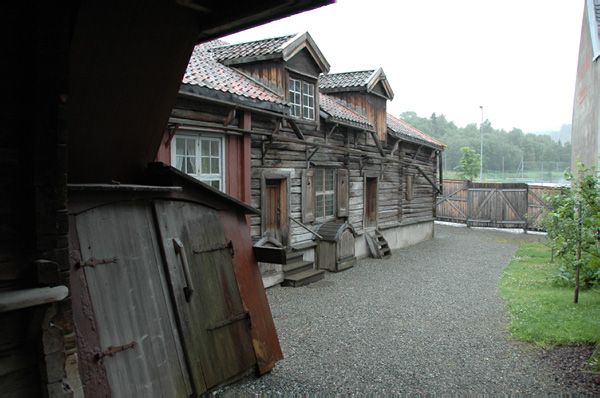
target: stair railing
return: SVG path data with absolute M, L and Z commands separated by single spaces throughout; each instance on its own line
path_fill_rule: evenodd
M 322 236 L 317 233 L 299 221 L 291 217 L 289 217 L 291 221 L 293 221 L 306 230 L 315 236 L 319 239 L 323 239 Z

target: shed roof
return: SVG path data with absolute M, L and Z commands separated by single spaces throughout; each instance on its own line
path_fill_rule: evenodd
M 442 149 L 447 148 L 444 144 L 398 118 L 389 114 L 387 116 L 387 126 L 392 135 L 398 138 Z
M 308 32 L 307 33 L 289 35 L 224 46 L 214 49 L 214 53 L 218 61 L 226 65 L 230 65 L 275 59 L 282 59 L 286 62 L 300 51 L 306 49 L 312 56 L 315 62 L 323 73 L 327 73 L 330 69 L 330 65 L 325 58 Z
M 321 93 L 319 97 L 319 102 L 321 110 L 327 114 L 334 121 L 351 124 L 353 126 L 370 130 L 374 128 L 373 124 L 367 119 L 343 104 L 342 101 L 330 96 Z
M 375 87 L 378 83 L 382 84 L 386 98 L 391 100 L 394 96 L 393 92 L 384 72 L 382 68 L 370 70 L 349 72 L 326 74 L 320 77 L 319 83 L 319 87 L 322 92 L 327 93 L 350 91 L 361 91 L 372 92 Z

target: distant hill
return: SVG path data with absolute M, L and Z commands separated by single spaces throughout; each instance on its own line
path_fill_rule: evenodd
M 543 135 L 549 135 L 553 141 L 557 142 L 559 141 L 562 143 L 571 142 L 571 138 L 572 124 L 563 124 L 559 131 L 538 132 L 534 134 Z

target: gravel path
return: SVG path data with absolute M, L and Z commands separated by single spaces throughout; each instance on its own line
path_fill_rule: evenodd
M 390 260 L 364 259 L 347 271 L 327 275 L 323 281 L 301 288 L 272 288 L 267 291 L 285 359 L 279 362 L 269 374 L 257 379 L 243 381 L 220 390 L 215 393 L 290 394 L 489 393 L 565 393 L 550 374 L 550 369 L 538 357 L 538 350 L 531 346 L 511 341 L 506 329 L 507 321 L 504 302 L 497 295 L 498 280 L 502 270 L 514 255 L 519 243 L 543 239 L 538 235 L 468 228 L 436 224 L 436 239 L 405 249 L 395 250 Z

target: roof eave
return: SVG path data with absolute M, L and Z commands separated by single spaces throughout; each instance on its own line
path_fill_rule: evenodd
M 240 104 L 259 109 L 280 113 L 289 114 L 289 105 L 282 103 L 278 103 L 251 98 L 236 94 L 188 84 L 182 84 L 179 91 L 179 95 L 185 96 L 200 100 L 207 98 L 208 99 L 217 99 L 223 101 Z

